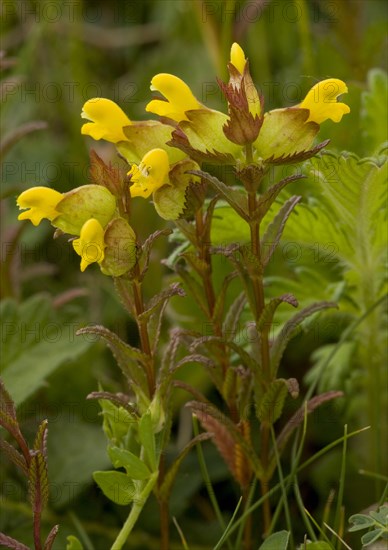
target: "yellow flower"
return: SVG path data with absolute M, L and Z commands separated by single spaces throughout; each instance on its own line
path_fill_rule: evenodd
M 238 70 L 241 75 L 244 73 L 245 63 L 246 65 L 246 60 L 245 55 L 243 50 L 239 45 L 239 44 L 235 42 L 232 46 L 231 48 L 230 59 L 231 64 Z
M 80 268 L 82 272 L 91 264 L 95 262 L 99 263 L 103 261 L 105 255 L 104 230 L 100 223 L 96 219 L 92 218 L 85 222 L 81 229 L 80 236 L 79 238 L 72 241 L 73 247 L 76 252 L 81 258 Z
M 140 196 L 144 198 L 148 197 L 156 190 L 168 182 L 169 164 L 168 154 L 162 149 L 157 148 L 150 151 L 144 156 L 139 166 L 133 165 L 128 173 L 132 180 L 133 184 L 130 188 L 130 192 L 132 197 Z
M 162 73 L 154 76 L 151 82 L 151 90 L 160 92 L 165 97 L 167 101 L 159 99 L 155 99 L 148 103 L 145 111 L 154 113 L 160 116 L 167 117 L 178 122 L 185 120 L 189 120 L 186 114 L 187 111 L 205 108 L 198 101 L 193 94 L 188 85 L 179 78 L 170 74 Z
M 81 133 L 90 136 L 96 140 L 104 139 L 110 142 L 115 143 L 128 140 L 123 131 L 123 127 L 131 125 L 131 122 L 121 108 L 114 102 L 108 99 L 102 98 L 94 98 L 89 100 L 84 104 L 81 117 L 91 121 L 82 125 Z
M 42 187 L 33 187 L 21 193 L 17 199 L 17 204 L 20 209 L 30 209 L 18 215 L 18 219 L 21 220 L 29 219 L 35 226 L 39 225 L 42 219 L 45 218 L 51 221 L 59 215 L 59 213 L 56 209 L 57 205 L 62 200 L 63 195 L 57 191 L 46 187 L 40 186 Z
M 335 122 L 340 122 L 343 115 L 350 112 L 349 106 L 343 103 L 337 102 L 337 97 L 342 94 L 349 92 L 346 84 L 341 80 L 332 78 L 321 81 L 314 85 L 303 100 L 297 107 L 307 109 L 311 112 L 307 121 L 308 122 L 312 121 L 320 124 L 326 120 L 330 119 Z

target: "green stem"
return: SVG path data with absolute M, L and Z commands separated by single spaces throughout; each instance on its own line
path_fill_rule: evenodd
M 110 550 L 121 550 L 123 546 L 126 542 L 145 504 L 157 481 L 158 476 L 158 472 L 154 472 L 149 479 L 141 492 L 134 501 L 134 502 L 128 517 L 115 541 L 112 546 Z

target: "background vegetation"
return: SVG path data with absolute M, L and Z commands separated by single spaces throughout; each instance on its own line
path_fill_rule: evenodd
M 64 549 L 67 534 L 77 534 L 88 550 L 108 549 L 126 512 L 108 502 L 92 481 L 91 472 L 109 467 L 97 404 L 84 398 L 101 383 L 108 391 L 120 391 L 122 380 L 111 356 L 100 342 L 74 336 L 79 326 L 100 323 L 136 344 L 137 334 L 116 297 L 109 278 L 104 278 L 96 267 L 80 273 L 77 259 L 63 237 L 53 241 L 51 227 L 17 223 L 16 195 L 32 185 L 49 185 L 63 192 L 88 182 L 89 147 L 94 147 L 105 160 L 120 163 L 111 144 L 90 141 L 80 135 L 82 104 L 91 97 L 101 96 L 116 100 L 132 120 L 144 118 L 144 106 L 150 100 L 149 81 L 157 72 L 172 72 L 186 81 L 199 99 L 216 108 L 224 109 L 214 76 L 224 77 L 231 43 L 236 39 L 245 49 L 255 81 L 265 95 L 267 109 L 298 103 L 317 80 L 333 76 L 348 82 L 351 113 L 338 125 L 324 124 L 319 137 L 331 139 L 330 151 L 350 151 L 361 157 L 374 157 L 374 165 L 381 165 L 386 137 L 386 3 L 382 0 L 289 0 L 257 1 L 143 0 L 3 0 L 2 24 L 2 156 L 2 377 L 15 400 L 24 433 L 31 439 L 41 419 L 49 418 L 48 456 L 52 498 L 44 517 L 48 527 L 57 522 L 61 525 L 55 548 Z M 302 192 L 304 213 L 290 221 L 281 252 L 274 258 L 271 293 L 291 286 L 298 299 L 334 299 L 340 303 L 339 313 L 327 316 L 291 341 L 283 366 L 284 376 L 306 381 L 300 396 L 315 379 L 321 390 L 344 390 L 345 397 L 320 409 L 310 420 L 304 454 L 306 458 L 343 434 L 346 423 L 351 431 L 372 424 L 371 431 L 360 434 L 349 445 L 344 500 L 346 518 L 379 500 L 383 483 L 359 472 L 360 468 L 383 474 L 386 467 L 386 393 L 384 389 L 384 311 L 378 307 L 340 349 L 319 381 L 315 374 L 346 329 L 384 295 L 381 249 L 385 238 L 382 231 L 376 238 L 358 228 L 365 217 L 384 228 L 384 216 L 379 198 L 366 204 L 366 183 L 375 177 L 373 166 L 355 162 L 350 176 L 335 156 L 325 156 L 305 166 L 309 178 Z M 178 520 L 192 549 L 211 548 L 220 536 L 219 526 L 207 498 L 195 451 L 186 458 L 174 489 L 171 512 Z M 30 510 L 26 502 L 24 481 L 6 459 L 1 462 L 0 530 L 31 544 Z M 330 452 L 305 471 L 298 481 L 308 511 L 319 519 L 338 487 L 341 449 Z M 211 479 L 228 520 L 240 495 L 219 455 L 210 442 L 203 445 Z M 150 501 L 127 548 L 144 549 L 158 548 L 158 515 L 155 503 Z M 182 407 L 186 396 L 182 393 L 170 404 L 176 411 L 176 436 L 170 452 L 182 446 L 191 436 L 191 419 Z M 152 207 L 140 200 L 134 216 L 147 234 L 161 224 Z M 195 317 L 194 305 L 187 300 L 170 309 L 171 326 L 183 320 L 189 327 Z M 184 369 L 182 377 L 206 391 L 208 382 L 202 370 Z M 170 273 L 155 258 L 151 280 L 153 293 Z M 170 244 L 160 241 L 158 252 L 161 258 L 168 254 Z M 305 528 L 301 520 L 293 527 L 302 542 Z M 231 239 L 243 239 L 242 229 L 234 225 Z M 320 178 L 310 175 L 315 162 Z M 347 191 L 338 183 L 352 181 Z M 366 249 L 370 263 L 361 260 Z M 176 549 L 181 547 L 176 533 Z

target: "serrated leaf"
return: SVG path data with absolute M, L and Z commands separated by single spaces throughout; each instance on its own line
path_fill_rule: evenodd
M 215 407 L 207 403 L 191 401 L 185 404 L 190 407 L 201 423 L 209 433 L 214 433 L 214 429 L 216 429 L 215 437 L 216 435 L 215 443 L 220 446 L 219 450 L 229 466 L 232 472 L 236 474 L 234 467 L 234 454 L 231 454 L 237 444 L 238 445 L 250 464 L 257 477 L 261 477 L 263 473 L 262 465 L 257 455 L 252 447 L 247 442 L 232 420 L 231 420 Z M 230 442 L 233 441 L 233 450 L 230 449 Z
M 279 454 L 281 454 L 292 434 L 297 427 L 303 422 L 305 414 L 309 414 L 324 403 L 343 396 L 343 392 L 337 391 L 331 391 L 324 394 L 316 396 L 307 402 L 306 407 L 303 404 L 292 417 L 288 421 L 284 428 L 282 430 L 277 438 L 276 443 Z M 272 452 L 270 459 L 270 464 L 268 468 L 268 472 L 273 472 L 276 467 L 276 455 Z
M 281 191 L 289 184 L 302 178 L 306 178 L 306 176 L 302 174 L 296 174 L 283 179 L 279 182 L 275 184 L 270 186 L 259 198 L 256 211 L 255 216 L 258 220 L 262 220 L 269 210 Z
M 93 478 L 107 498 L 119 505 L 123 505 L 124 506 L 130 504 L 134 499 L 136 495 L 136 491 L 135 486 L 129 476 L 123 473 L 114 471 L 98 471 L 93 473 Z
M 15 406 L 13 400 L 11 396 L 5 387 L 2 379 L 0 377 L 0 396 L 1 410 L 5 413 L 7 417 L 9 417 L 14 420 L 16 420 L 16 411 Z
M 47 420 L 43 420 L 39 426 L 35 439 L 34 443 L 33 448 L 36 451 L 40 451 L 46 460 L 47 458 L 47 438 L 48 426 L 48 422 Z
M 364 534 L 361 538 L 361 541 L 363 545 L 367 546 L 378 540 L 384 532 L 385 531 L 381 528 L 377 528 Z
M 169 287 L 160 292 L 152 297 L 152 298 L 147 305 L 145 311 L 138 317 L 140 321 L 144 321 L 150 318 L 151 315 L 163 304 L 168 301 L 171 297 L 176 296 L 185 297 L 185 292 L 181 287 L 179 283 L 171 283 Z
M 0 533 L 0 544 L 5 546 L 7 548 L 14 550 L 30 550 L 30 548 L 13 538 L 6 535 L 2 533 Z
M 257 403 L 257 414 L 260 422 L 268 426 L 269 426 L 275 423 L 281 415 L 288 392 L 288 387 L 285 380 L 278 379 L 272 382 L 265 393 L 261 398 L 259 403 Z
M 135 348 L 124 342 L 114 333 L 102 326 L 88 326 L 77 331 L 78 335 L 87 334 L 93 334 L 98 336 L 104 340 L 112 352 L 116 360 L 124 375 L 129 378 L 132 383 L 147 396 L 148 390 L 147 381 L 145 371 L 141 366 L 147 364 L 149 357 L 142 353 L 139 349 Z
M 374 68 L 369 71 L 367 79 L 368 83 L 368 89 L 361 94 L 361 134 L 362 140 L 366 154 L 375 154 L 382 143 L 387 140 L 387 126 L 386 122 L 388 118 L 387 106 L 388 102 L 388 77 L 386 72 L 379 68 Z
M 0 447 L 1 449 L 15 465 L 19 467 L 26 476 L 28 473 L 28 469 L 26 461 L 23 455 L 16 449 L 6 441 L 0 438 Z
M 269 330 L 272 324 L 274 315 L 278 306 L 282 303 L 288 303 L 294 307 L 298 307 L 298 302 L 294 296 L 290 292 L 281 296 L 272 299 L 266 304 L 264 309 L 257 323 L 257 330 L 259 333 L 265 328 Z
M 240 317 L 244 307 L 246 303 L 246 297 L 245 292 L 241 292 L 233 302 L 229 309 L 227 313 L 223 324 L 222 333 L 227 339 L 232 340 L 235 336 L 238 329 Z
M 106 164 L 93 148 L 89 151 L 90 159 L 90 166 L 89 171 L 90 181 L 95 184 L 105 187 L 114 195 L 119 196 L 122 192 L 123 174 L 116 168 L 110 164 Z
M 206 172 L 199 170 L 195 170 L 197 171 L 192 171 L 192 173 L 202 177 L 206 181 L 212 185 L 214 189 L 218 192 L 223 199 L 227 201 L 230 206 L 237 212 L 240 217 L 246 221 L 250 220 L 249 219 L 249 214 L 247 210 L 247 199 L 245 194 L 226 185 L 215 177 Z
M 174 481 L 181 465 L 183 461 L 193 447 L 195 447 L 197 443 L 203 442 L 211 437 L 211 434 L 207 433 L 202 433 L 195 437 L 186 445 L 175 459 L 164 477 L 161 485 L 159 488 L 159 494 L 162 499 L 166 502 L 168 502 Z
M 70 534 L 67 538 L 68 544 L 67 542 L 66 550 L 84 550 L 83 547 L 83 546 L 80 542 L 75 536 L 71 535 Z
M 43 550 L 51 550 L 55 540 L 57 534 L 59 530 L 59 525 L 55 525 L 51 530 L 46 539 Z
M 139 427 L 138 425 L 140 443 L 144 448 L 148 462 L 152 471 L 156 471 L 157 467 L 156 453 L 155 438 L 153 428 L 153 424 L 150 412 L 148 410 L 142 417 L 139 422 Z
M 374 523 L 374 520 L 369 516 L 362 514 L 355 514 L 350 517 L 348 521 L 353 524 L 348 530 L 351 531 L 356 531 L 364 529 L 371 527 Z
M 47 466 L 46 459 L 41 451 L 32 451 L 28 474 L 28 487 L 29 497 L 33 510 L 34 516 L 39 516 L 47 503 L 49 494 L 49 488 Z
M 302 198 L 299 196 L 293 196 L 286 201 L 267 228 L 261 241 L 261 246 L 263 251 L 262 256 L 262 262 L 263 266 L 266 266 L 270 260 L 281 238 L 286 223 L 295 207 Z
M 195 278 L 187 271 L 183 265 L 175 264 L 175 269 L 183 281 L 187 288 L 194 298 L 198 305 L 207 317 L 208 312 L 208 308 L 207 303 L 204 296 L 203 290 L 201 286 Z
M 275 533 L 269 536 L 259 548 L 259 550 L 287 550 L 290 534 L 288 531 L 283 530 Z
M 149 235 L 145 242 L 143 244 L 141 250 L 143 261 L 143 265 L 141 275 L 141 279 L 144 277 L 148 269 L 149 265 L 150 256 L 154 242 L 161 236 L 167 236 L 173 233 L 171 229 L 166 228 L 162 230 L 158 230 Z
M 385 276 L 384 260 L 387 248 L 387 234 L 385 230 L 387 193 L 386 176 L 387 164 L 376 158 L 361 159 L 350 153 L 337 154 L 326 152 L 319 158 L 309 160 L 305 167 L 313 195 L 308 204 L 301 204 L 296 215 L 290 217 L 285 227 L 283 235 L 284 240 L 299 243 L 304 246 L 313 248 L 318 270 L 322 262 L 340 261 L 348 280 L 355 288 L 361 290 L 360 282 L 365 271 L 365 253 L 367 257 L 369 269 L 373 270 L 376 289 Z
M 146 479 L 150 477 L 151 473 L 145 463 L 138 457 L 132 453 L 130 451 L 113 446 L 114 447 L 108 447 L 108 454 L 110 459 L 112 463 L 115 468 L 119 468 L 121 467 L 125 468 L 128 475 L 131 479 L 142 480 Z
M 283 354 L 288 343 L 295 334 L 303 321 L 315 313 L 328 308 L 336 308 L 337 304 L 330 302 L 318 302 L 308 306 L 291 317 L 283 326 L 281 331 L 273 343 L 270 354 L 271 370 L 272 375 L 275 375 L 279 366 Z

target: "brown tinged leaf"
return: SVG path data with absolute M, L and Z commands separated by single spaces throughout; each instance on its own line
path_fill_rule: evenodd
M 257 478 L 261 478 L 263 474 L 263 469 L 259 458 L 249 442 L 245 438 L 238 426 L 214 406 L 209 404 L 192 401 L 186 404 L 195 414 L 206 431 L 213 434 L 214 442 L 236 480 L 240 482 L 240 475 L 236 468 L 235 446 L 239 444 L 239 450 L 244 456 L 248 462 L 251 469 L 255 474 Z
M 47 465 L 46 459 L 41 451 L 31 451 L 31 459 L 28 474 L 28 489 L 29 497 L 32 507 L 34 517 L 40 517 L 42 511 L 46 505 L 48 500 L 49 492 Z
M 164 477 L 163 481 L 161 485 L 158 490 L 158 497 L 163 501 L 168 503 L 170 496 L 173 485 L 180 466 L 185 458 L 191 450 L 194 447 L 198 444 L 211 438 L 211 433 L 202 433 L 193 438 L 182 450 L 176 458 Z
M 277 449 L 280 456 L 295 429 L 302 424 L 305 416 L 305 414 L 310 414 L 317 408 L 323 404 L 337 398 L 344 396 L 344 393 L 340 391 L 330 391 L 314 397 L 305 404 L 303 404 L 289 420 L 280 433 L 276 440 Z M 271 476 L 276 467 L 276 457 L 273 451 L 271 454 L 268 470 Z
M 28 474 L 28 469 L 26 461 L 24 457 L 21 453 L 5 440 L 0 439 L 0 448 L 16 466 L 20 468 L 23 473 L 27 476 Z
M 0 544 L 7 548 L 14 550 L 31 550 L 31 549 L 22 543 L 2 533 L 0 533 Z
M 127 410 L 131 414 L 138 415 L 138 413 L 135 409 L 130 402 L 130 397 L 122 393 L 113 393 L 106 391 L 94 391 L 87 395 L 86 399 L 94 400 L 92 399 L 98 400 L 103 399 L 109 401 L 114 404 Z
M 90 152 L 90 163 L 89 174 L 91 183 L 105 187 L 116 197 L 121 197 L 123 193 L 124 175 L 116 168 L 112 167 L 111 163 L 107 164 L 102 159 L 95 150 L 91 149 Z
M 51 530 L 45 541 L 44 545 L 43 550 L 51 550 L 55 540 L 57 534 L 59 530 L 59 525 L 55 525 Z
M 223 127 L 224 134 L 232 142 L 242 146 L 255 141 L 259 134 L 260 129 L 263 123 L 263 116 L 253 116 L 249 109 L 249 105 L 243 81 L 241 87 L 234 86 L 233 84 L 226 84 L 217 78 L 218 84 L 228 102 L 228 109 L 229 119 Z
M 227 164 L 231 165 L 235 163 L 233 156 L 228 153 L 223 153 L 216 151 L 211 152 L 207 149 L 206 151 L 202 151 L 191 146 L 189 140 L 184 132 L 181 128 L 177 128 L 172 133 L 172 139 L 166 143 L 169 146 L 178 148 L 199 164 L 206 162 L 212 164 Z

